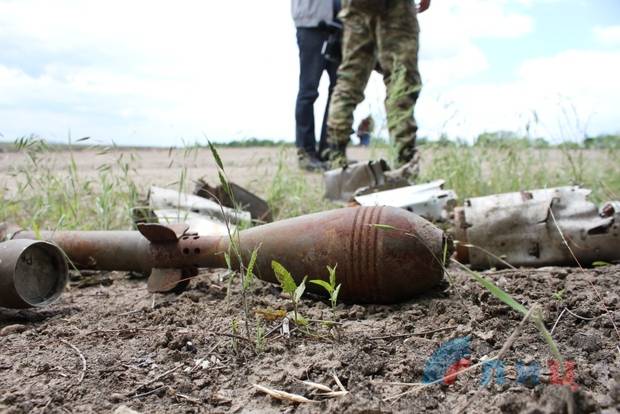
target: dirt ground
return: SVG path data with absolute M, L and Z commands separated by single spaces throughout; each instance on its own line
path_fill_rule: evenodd
M 433 290 L 406 303 L 391 306 L 338 304 L 334 312 L 324 299 L 304 295 L 299 311 L 311 321 L 307 332 L 291 325 L 290 337 L 281 332 L 282 320 L 269 321 L 260 317 L 260 309 L 291 310 L 290 300 L 275 286 L 256 280 L 249 296 L 250 328 L 254 334 L 259 323 L 267 337 L 262 340 L 243 338 L 245 321 L 237 279 L 230 284 L 226 271 L 203 271 L 182 294 L 148 295 L 145 280 L 117 272 L 74 277 L 68 291 L 55 304 L 39 310 L 0 310 L 0 413 L 55 413 L 112 412 L 123 405 L 142 413 L 294 412 L 299 413 L 330 412 L 374 413 L 411 412 L 567 413 L 616 412 L 620 409 L 620 353 L 618 337 L 610 318 L 619 326 L 620 264 L 595 269 L 555 268 L 490 271 L 483 274 L 526 306 L 540 305 L 546 327 L 551 331 L 568 366 L 573 366 L 574 380 L 558 386 L 554 374 L 551 352 L 534 325 L 528 322 L 517 335 L 512 347 L 504 356 L 505 378 L 482 387 L 484 377 L 480 367 L 459 375 L 452 385 L 441 383 L 422 387 L 402 384 L 422 383 L 427 360 L 445 341 L 461 338 L 469 344 L 470 355 L 466 358 L 471 366 L 498 352 L 523 318 L 492 296 L 465 272 L 450 267 L 451 278 Z M 255 190 L 261 186 L 249 167 L 270 175 L 273 167 L 274 150 L 243 150 L 239 154 L 223 153 L 232 179 Z M 142 155 L 138 167 L 145 182 L 160 184 L 177 172 L 166 171 L 165 151 Z M 276 400 L 259 391 L 253 384 L 304 396 L 314 402 L 298 404 Z M 344 396 L 325 397 L 302 381 L 319 383 L 339 391 L 334 374 L 348 392 Z M 540 365 L 538 381 L 519 381 L 519 364 Z M 203 165 L 199 157 L 192 173 L 198 176 L 215 174 L 211 160 Z M 0 154 L 0 177 L 6 169 L 10 155 Z M 358 159 L 368 154 L 360 150 Z
M 425 411 L 452 412 L 469 402 L 468 412 L 520 413 L 615 412 L 620 406 L 620 381 L 618 339 L 589 282 L 595 284 L 608 308 L 617 309 L 619 297 L 618 280 L 620 265 L 582 272 L 572 268 L 489 272 L 485 275 L 527 306 L 537 303 L 542 307 L 545 323 L 551 329 L 565 359 L 574 362 L 574 393 L 566 387 L 551 384 L 550 351 L 533 325 L 526 325 L 505 357 L 506 382 L 481 388 L 482 375 L 479 369 L 458 376 L 453 385 L 432 385 L 395 399 L 389 398 L 413 388 L 386 384 L 390 382 L 420 383 L 426 361 L 443 341 L 460 337 L 470 337 L 471 364 L 498 351 L 522 318 L 495 299 L 465 273 L 452 269 L 453 286 L 446 282 L 430 293 L 403 304 L 388 306 L 338 305 L 334 315 L 326 302 L 312 297 L 304 297 L 300 310 L 308 319 L 337 321 L 331 328 L 315 321 L 308 333 L 293 329 L 289 338 L 279 332 L 280 321 L 263 321 L 267 335 L 262 351 L 254 353 L 254 343 L 229 337 L 235 318 L 238 322 L 238 334 L 243 335 L 243 324 L 239 292 L 234 286 L 227 300 L 227 279 L 221 280 L 222 273 L 203 273 L 184 293 L 150 296 L 145 289 L 145 282 L 120 273 L 98 275 L 97 284 L 82 288 L 74 285 L 56 304 L 40 310 L 0 310 L 0 326 L 18 325 L 0 337 L 0 405 L 5 413 L 111 412 L 122 404 L 141 412 L 414 412 Z M 250 297 L 250 309 L 290 309 L 289 300 L 283 297 L 277 287 L 258 281 Z M 299 394 L 321 402 L 300 404 L 277 401 L 256 390 L 252 383 Z M 349 394 L 335 398 L 320 397 L 301 382 L 307 380 L 338 389 L 332 374 L 336 374 Z M 516 381 L 516 363 L 540 363 L 540 384 L 523 384 Z

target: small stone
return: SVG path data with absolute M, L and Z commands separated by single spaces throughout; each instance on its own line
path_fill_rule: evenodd
M 124 400 L 125 398 L 126 397 L 122 394 L 118 393 L 112 393 L 109 397 L 109 401 L 115 403 L 117 403 Z M 123 406 L 119 407 L 120 408 Z
M 134 410 L 124 405 L 121 405 L 114 410 L 113 414 L 140 414 L 140 412 Z
M 14 325 L 10 325 L 6 326 L 0 330 L 0 336 L 7 336 L 12 334 L 21 333 L 27 330 L 29 328 L 25 325 L 19 324 L 12 324 Z
M 553 276 L 561 280 L 565 279 L 567 277 L 568 273 L 568 271 L 564 269 L 558 269 L 553 272 L 552 273 Z

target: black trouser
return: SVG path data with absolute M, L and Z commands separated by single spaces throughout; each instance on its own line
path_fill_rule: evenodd
M 297 28 L 297 41 L 299 49 L 300 68 L 299 89 L 297 97 L 295 114 L 296 120 L 296 147 L 314 155 L 319 155 L 327 148 L 326 133 L 327 113 L 331 94 L 336 82 L 336 76 L 338 64 L 325 59 L 321 52 L 323 44 L 330 34 L 327 30 L 318 28 Z M 321 131 L 318 152 L 316 146 L 314 110 L 314 103 L 319 95 L 318 88 L 323 71 L 327 71 L 330 81 L 327 104 L 325 109 Z

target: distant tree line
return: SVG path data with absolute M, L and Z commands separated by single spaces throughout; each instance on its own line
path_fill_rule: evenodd
M 465 146 L 486 147 L 501 147 L 541 148 L 594 149 L 620 149 L 620 134 L 604 134 L 586 138 L 581 142 L 574 142 L 568 141 L 552 144 L 543 138 L 533 138 L 525 137 L 511 131 L 482 132 L 471 144 L 465 140 L 451 138 L 444 134 L 437 140 L 431 140 L 425 137 L 418 137 L 417 142 L 420 146 L 451 147 Z M 17 150 L 23 146 L 23 142 L 39 142 L 50 150 L 65 150 L 71 148 L 76 150 L 85 149 L 94 147 L 88 141 L 87 137 L 71 144 L 55 143 L 33 135 L 33 136 L 20 138 L 12 142 L 0 142 L 0 152 Z M 253 138 L 228 141 L 213 141 L 217 147 L 243 148 L 250 147 L 293 147 L 295 143 L 280 140 Z M 127 146 L 112 144 L 109 148 L 119 148 L 136 150 L 154 148 L 154 147 Z M 376 138 L 372 142 L 373 146 L 380 148 L 389 145 L 387 141 Z M 196 143 L 189 146 L 206 147 L 206 143 Z
M 586 138 L 582 142 L 566 141 L 554 144 L 541 137 L 536 138 L 532 138 L 521 136 L 514 132 L 510 131 L 498 131 L 494 132 L 486 132 L 479 135 L 471 144 L 463 140 L 450 138 L 446 135 L 442 135 L 438 140 L 432 140 L 422 137 L 417 140 L 419 145 L 448 146 L 465 146 L 486 147 L 507 147 L 538 148 L 542 149 L 547 148 L 602 149 L 620 149 L 620 134 L 605 134 Z

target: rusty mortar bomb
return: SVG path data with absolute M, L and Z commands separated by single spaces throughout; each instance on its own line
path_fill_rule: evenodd
M 426 220 L 406 210 L 390 207 L 359 207 L 339 209 L 307 215 L 258 226 L 239 233 L 239 245 L 243 263 L 248 264 L 253 249 L 259 249 L 255 270 L 256 277 L 277 284 L 271 265 L 272 259 L 280 262 L 293 276 L 298 284 L 307 275 L 309 279 L 328 279 L 327 266 L 337 266 L 337 282 L 342 284 L 339 298 L 346 302 L 361 303 L 392 303 L 407 300 L 437 284 L 443 277 L 443 256 L 446 249 L 451 253 L 451 242 L 444 232 Z M 151 292 L 170 291 L 183 281 L 196 274 L 198 268 L 226 268 L 225 252 L 230 250 L 230 239 L 223 236 L 206 236 L 188 233 L 186 225 L 139 224 L 138 231 L 60 231 L 39 233 L 43 239 L 51 240 L 63 249 L 73 264 L 82 269 L 134 271 L 150 272 L 148 287 Z M 17 232 L 13 238 L 35 238 L 33 232 Z M 307 289 L 323 295 L 320 287 L 309 284 Z M 239 268 L 238 260 L 232 255 L 232 267 Z

